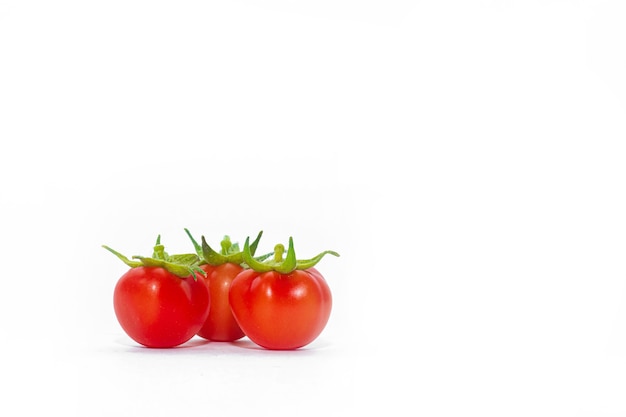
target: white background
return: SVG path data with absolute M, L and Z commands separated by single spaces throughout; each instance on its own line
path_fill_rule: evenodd
M 370 411 L 382 415 L 461 416 L 626 416 L 626 7 L 622 1 L 590 0 L 497 1 L 309 0 L 155 1 L 5 1 L 0 1 L 0 233 L 1 415 L 41 415 L 57 409 L 67 415 L 238 415 L 341 415 Z M 126 267 L 99 246 L 105 243 L 128 255 L 149 254 L 158 232 L 170 253 L 191 251 L 183 227 L 217 245 L 225 233 L 239 241 L 264 229 L 261 251 L 293 236 L 300 259 L 331 248 L 343 256 L 325 258 L 320 265 L 336 301 L 329 324 L 317 341 L 297 352 L 273 352 L 255 348 L 247 339 L 234 345 L 193 341 L 175 350 L 152 350 L 138 347 L 120 330 L 111 307 L 113 286 Z

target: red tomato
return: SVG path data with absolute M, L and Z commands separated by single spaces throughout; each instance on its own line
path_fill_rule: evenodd
M 177 346 L 191 339 L 203 325 L 209 313 L 210 297 L 203 277 L 198 273 L 195 281 L 193 276 L 182 278 L 160 267 L 137 266 L 132 268 L 119 279 L 114 290 L 114 310 L 121 327 L 136 342 L 148 347 L 157 348 L 164 348 Z
M 199 266 L 206 274 L 205 281 L 211 297 L 211 306 L 207 320 L 198 333 L 201 337 L 214 341 L 234 341 L 242 338 L 244 334 L 233 316 L 228 299 L 229 289 L 232 281 L 243 269 L 243 255 L 237 243 L 232 243 L 228 235 L 220 243 L 221 251 L 217 252 L 210 247 L 203 235 L 201 245 L 194 239 L 188 229 L 184 229 L 193 244 L 200 262 Z M 247 241 L 251 257 L 254 253 L 262 235 L 260 231 L 255 241 L 251 244 Z M 259 258 L 264 259 L 272 254 L 268 254 Z
M 307 345 L 319 336 L 327 323 L 331 312 L 332 300 L 330 289 L 323 277 L 314 267 L 304 270 L 294 270 L 286 275 L 276 271 L 258 272 L 252 269 L 244 270 L 232 281 L 229 294 L 229 300 L 234 317 L 245 334 L 255 343 L 265 348 L 281 350 L 294 349 Z
M 228 299 L 229 289 L 232 281 L 243 269 L 239 264 L 228 262 L 218 266 L 214 266 L 206 264 L 200 266 L 206 273 L 205 282 L 210 294 L 211 304 L 208 316 L 205 323 L 198 332 L 198 335 L 206 339 L 217 341 L 234 341 L 242 338 L 244 334 L 233 316 Z

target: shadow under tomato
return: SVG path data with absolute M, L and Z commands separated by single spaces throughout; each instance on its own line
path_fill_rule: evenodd
M 257 344 L 246 338 L 231 342 L 219 342 L 207 340 L 200 337 L 195 337 L 183 344 L 174 347 L 166 348 L 152 348 L 144 346 L 128 338 L 119 337 L 116 341 L 118 345 L 123 346 L 127 352 L 139 353 L 139 352 L 156 354 L 169 352 L 171 353 L 178 352 L 188 354 L 208 354 L 212 355 L 235 354 L 255 354 L 274 355 L 278 354 L 287 355 L 310 355 L 327 348 L 331 345 L 322 340 L 317 340 L 308 345 L 297 349 L 285 350 L 274 350 L 265 348 Z
M 186 349 L 193 348 L 205 345 L 211 343 L 209 340 L 194 337 L 190 340 L 180 345 L 172 347 L 164 348 L 157 348 L 149 347 L 142 345 L 127 338 L 119 338 L 115 341 L 121 345 L 132 348 L 133 351 L 139 350 L 148 351 L 166 351 Z
M 308 345 L 295 349 L 280 350 L 268 349 L 256 344 L 249 339 L 242 339 L 232 342 L 226 342 L 230 345 L 239 348 L 257 351 L 270 352 L 311 352 L 323 349 L 330 345 L 322 341 L 315 341 Z

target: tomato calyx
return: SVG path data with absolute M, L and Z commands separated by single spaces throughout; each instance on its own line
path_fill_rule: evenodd
M 181 278 L 186 278 L 192 275 L 194 280 L 198 280 L 196 273 L 203 275 L 207 274 L 200 268 L 200 258 L 195 254 L 179 254 L 169 255 L 165 250 L 164 246 L 160 242 L 160 234 L 157 238 L 156 243 L 153 249 L 152 257 L 134 256 L 130 259 L 122 254 L 103 244 L 102 247 L 112 253 L 128 266 L 132 268 L 141 267 L 160 267 Z
M 197 254 L 200 259 L 200 265 L 207 264 L 213 266 L 218 266 L 227 263 L 231 263 L 247 267 L 244 261 L 242 252 L 237 242 L 233 243 L 227 234 L 220 243 L 221 249 L 219 253 L 209 246 L 204 236 L 201 237 L 201 245 L 196 241 L 191 234 L 188 229 L 184 229 L 193 244 Z M 250 247 L 251 256 L 254 256 L 261 237 L 263 232 L 261 230 Z M 253 258 L 261 262 L 273 254 L 274 252 Z
M 276 244 L 274 250 L 274 258 L 263 262 L 253 258 L 251 251 L 251 247 L 248 236 L 245 242 L 242 254 L 244 261 L 249 267 L 257 272 L 264 272 L 275 271 L 284 274 L 288 274 L 296 270 L 305 270 L 313 267 L 326 255 L 340 256 L 337 252 L 329 250 L 325 251 L 310 259 L 304 260 L 297 260 L 292 237 L 290 237 L 287 251 L 284 260 L 285 248 L 283 244 Z

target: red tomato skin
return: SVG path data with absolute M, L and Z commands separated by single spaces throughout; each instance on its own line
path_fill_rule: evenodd
M 233 316 L 229 302 L 229 292 L 230 286 L 233 280 L 243 269 L 240 265 L 228 262 L 218 266 L 212 266 L 207 264 L 200 266 L 206 273 L 205 282 L 210 294 L 211 304 L 208 316 L 204 324 L 198 332 L 199 336 L 209 340 L 222 342 L 235 341 L 244 337 L 244 334 Z
M 244 333 L 255 343 L 268 349 L 279 350 L 291 350 L 305 346 L 317 338 L 327 324 L 332 308 L 332 298 L 330 290 L 322 275 L 313 268 L 305 270 L 297 270 L 284 275 L 274 271 L 260 273 L 249 269 L 242 272 L 233 280 L 229 294 L 230 305 L 236 319 Z
M 129 270 L 119 279 L 114 290 L 114 310 L 119 323 L 128 336 L 141 345 L 153 348 L 165 348 L 177 346 L 190 340 L 198 331 L 204 323 L 208 315 L 210 304 L 210 296 L 202 276 L 198 273 L 196 281 L 192 276 L 181 278 L 159 267 L 136 267 Z

